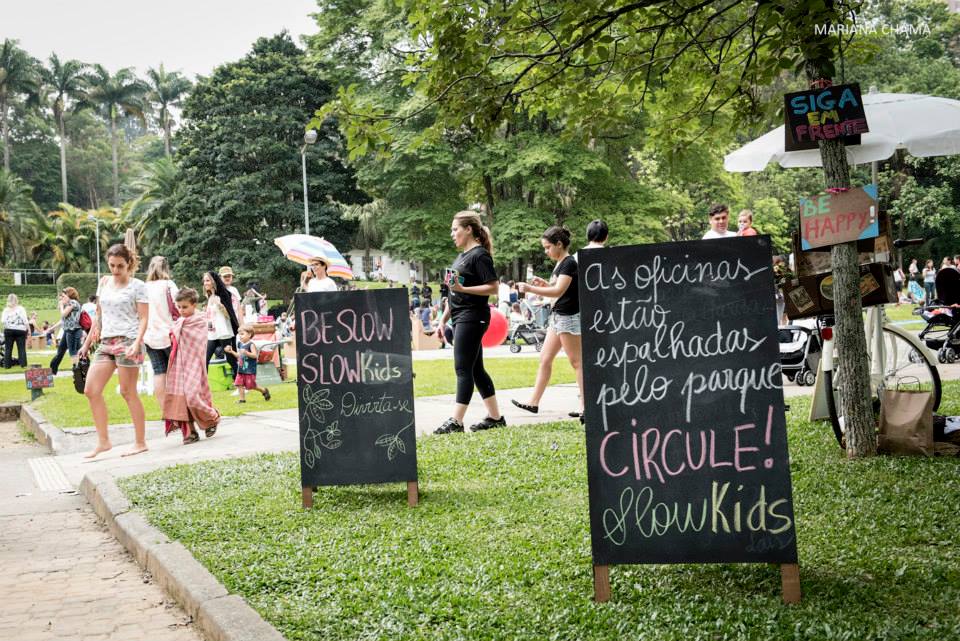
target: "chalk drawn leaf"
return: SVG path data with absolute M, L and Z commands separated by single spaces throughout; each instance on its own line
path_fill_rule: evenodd
M 375 442 L 376 445 L 385 447 L 389 445 L 392 440 L 394 440 L 395 436 L 391 434 L 385 434 L 377 439 Z
M 394 441 L 388 448 L 387 452 L 388 460 L 393 460 L 396 455 L 396 441 Z
M 406 449 L 404 444 L 402 440 L 398 437 L 397 437 L 395 441 L 395 445 L 398 450 L 402 453 L 406 454 Z

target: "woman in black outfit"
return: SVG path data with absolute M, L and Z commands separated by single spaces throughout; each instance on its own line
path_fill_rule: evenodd
M 477 212 L 461 211 L 454 216 L 451 228 L 451 239 L 462 252 L 453 263 L 454 277 L 449 284 L 449 302 L 437 330 L 439 339 L 448 318 L 452 318 L 454 325 L 454 359 L 457 382 L 456 403 L 452 417 L 446 420 L 434 433 L 443 434 L 464 431 L 463 420 L 475 386 L 480 394 L 488 413 L 487 417 L 470 427 L 471 431 L 485 430 L 507 425 L 498 408 L 493 382 L 483 366 L 481 339 L 489 325 L 490 317 L 489 296 L 497 294 L 498 282 L 491 255 L 492 245 L 489 230 L 483 226 Z

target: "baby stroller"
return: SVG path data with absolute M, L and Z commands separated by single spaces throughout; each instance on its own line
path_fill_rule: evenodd
M 534 316 L 529 306 L 526 302 L 521 303 L 523 319 L 512 323 L 508 336 L 509 349 L 511 353 L 519 353 L 522 347 L 520 341 L 527 345 L 533 345 L 537 352 L 541 352 L 546 335 L 546 330 L 535 323 Z
M 781 369 L 788 379 L 800 386 L 809 386 L 814 384 L 819 363 L 821 350 L 820 338 L 814 324 L 807 325 L 803 320 L 793 324 L 778 327 L 778 337 Z
M 935 283 L 937 297 L 922 307 L 915 310 L 928 324 L 920 333 L 919 338 L 930 348 L 937 351 L 938 362 L 946 364 L 955 362 L 960 352 L 960 272 L 951 266 L 937 271 Z

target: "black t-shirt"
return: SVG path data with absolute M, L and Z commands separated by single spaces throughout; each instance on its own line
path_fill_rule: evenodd
M 451 267 L 458 271 L 462 280 L 461 286 L 470 287 L 486 284 L 497 279 L 491 255 L 481 246 L 477 246 L 459 255 Z M 454 323 L 461 322 L 489 322 L 490 314 L 488 304 L 489 296 L 483 296 L 450 291 L 449 297 L 451 314 Z
M 572 281 L 564 293 L 553 304 L 552 311 L 557 314 L 569 316 L 579 313 L 578 274 L 578 264 L 576 260 L 573 256 L 566 256 L 555 268 L 552 274 L 552 278 L 555 279 L 560 275 L 565 275 L 571 277 Z

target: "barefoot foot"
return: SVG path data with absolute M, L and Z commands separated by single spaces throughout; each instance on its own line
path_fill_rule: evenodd
M 113 445 L 109 444 L 101 444 L 96 447 L 91 453 L 87 454 L 84 458 L 91 459 L 96 457 L 101 453 L 111 450 Z
M 127 457 L 132 456 L 143 453 L 148 451 L 148 446 L 145 444 L 140 445 L 136 443 L 133 448 L 123 453 L 121 457 Z

